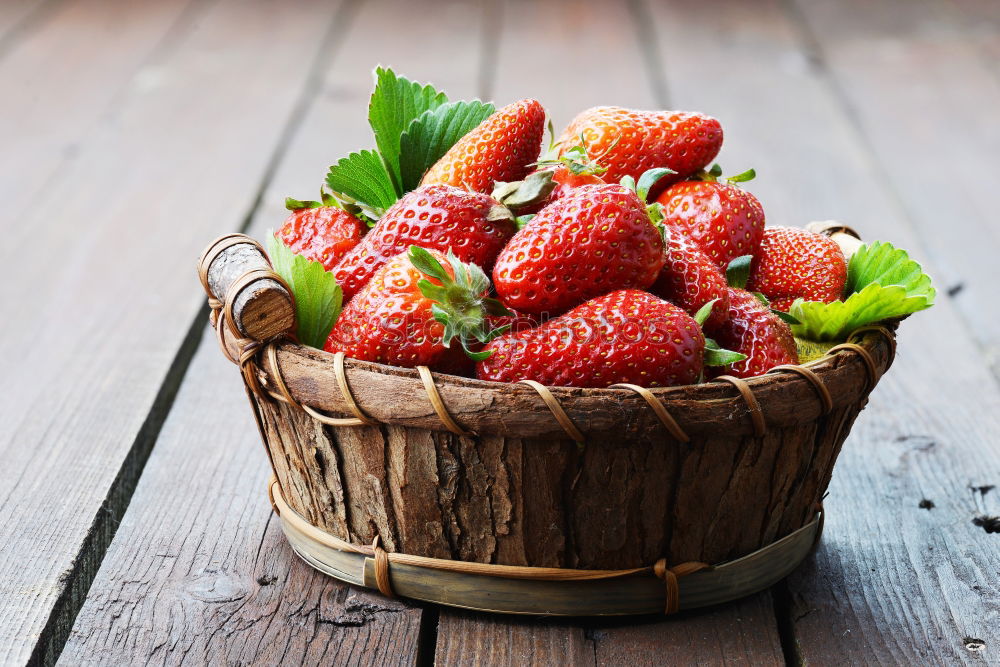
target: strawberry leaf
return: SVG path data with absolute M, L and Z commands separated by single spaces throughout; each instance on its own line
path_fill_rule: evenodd
M 705 341 L 704 364 L 708 366 L 723 366 L 739 362 L 747 359 L 746 355 L 741 353 L 722 348 L 718 344 L 714 339 L 706 337 Z
M 495 112 L 494 105 L 475 100 L 446 103 L 425 111 L 411 121 L 398 139 L 397 178 L 402 192 L 407 192 L 417 187 L 425 172 L 435 163 L 460 139 Z
M 869 245 L 862 245 L 852 257 L 848 266 L 847 299 L 830 303 L 808 302 L 798 298 L 788 312 L 801 323 L 791 327 L 797 337 L 815 341 L 841 341 L 854 330 L 867 324 L 906 315 L 931 307 L 936 294 L 929 277 L 922 270 L 919 264 L 908 257 L 907 253 L 886 242 L 876 242 Z
M 400 137 L 413 121 L 429 110 L 435 109 L 448 101 L 447 96 L 428 84 L 421 84 L 395 74 L 391 69 L 378 67 L 375 71 L 376 85 L 369 102 L 369 123 L 373 131 L 378 149 L 397 197 L 408 190 L 402 187 L 400 172 Z
M 326 183 L 334 193 L 346 195 L 348 204 L 360 202 L 372 210 L 368 215 L 377 217 L 397 199 L 397 195 L 386 168 L 377 152 L 368 150 L 352 153 L 331 166 L 326 178 Z
M 749 278 L 753 257 L 750 255 L 743 255 L 733 259 L 728 265 L 726 269 L 726 274 L 727 284 L 733 287 L 740 288 L 745 288 Z
M 274 269 L 289 285 L 295 301 L 298 339 L 303 344 L 322 349 L 331 330 L 340 312 L 342 304 L 342 290 L 336 282 L 332 273 L 326 271 L 322 264 L 296 254 L 273 234 L 269 233 L 267 239 L 267 250 Z

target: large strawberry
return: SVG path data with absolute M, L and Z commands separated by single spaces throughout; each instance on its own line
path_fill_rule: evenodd
M 724 367 L 716 374 L 727 374 L 739 377 L 751 377 L 761 375 L 778 365 L 799 363 L 795 341 L 789 326 L 778 316 L 757 296 L 740 288 L 730 288 L 728 317 L 725 322 L 714 327 L 706 327 L 706 332 L 721 346 L 745 355 L 745 359 Z
M 467 192 L 450 186 L 435 185 L 421 187 L 403 196 L 383 215 L 358 246 L 349 252 L 333 269 L 335 278 L 342 288 L 345 300 L 349 299 L 361 289 L 381 266 L 412 244 L 442 251 L 452 250 L 461 261 L 475 263 L 489 272 L 497 255 L 517 229 L 509 211 L 487 195 Z
M 666 189 L 656 201 L 662 205 L 663 223 L 674 227 L 693 241 L 723 270 L 737 257 L 755 254 L 760 246 L 765 224 L 764 211 L 757 198 L 735 184 L 753 178 L 752 170 L 721 182 L 716 179 L 721 170 L 714 166 L 712 171 L 702 174 L 699 180 L 690 180 L 677 183 Z
M 650 219 L 643 201 L 629 188 L 618 185 L 590 185 L 576 188 L 543 209 L 514 236 L 497 258 L 493 274 L 496 291 L 507 306 L 529 313 L 561 313 L 589 299 L 618 289 L 633 288 L 646 289 L 653 283 L 665 261 L 662 237 Z
M 314 261 L 321 262 L 328 272 L 340 261 L 342 257 L 360 242 L 366 228 L 357 218 L 336 206 L 324 196 L 324 202 L 286 200 L 286 205 L 291 211 L 277 234 L 278 238 L 296 253 Z
M 488 353 L 470 351 L 495 335 L 489 328 L 488 315 L 506 315 L 506 310 L 495 300 L 487 297 L 490 288 L 489 279 L 478 266 L 461 262 L 451 252 L 447 256 L 440 252 L 411 246 L 408 251 L 396 256 L 378 270 L 369 282 L 342 311 L 327 340 L 325 350 L 343 353 L 352 358 L 407 367 L 423 365 L 439 370 L 455 372 L 467 369 L 471 364 L 469 358 L 483 359 Z
M 476 364 L 479 379 L 507 382 L 529 379 L 551 386 L 604 387 L 617 383 L 633 383 L 648 387 L 681 385 L 697 382 L 703 370 L 706 340 L 697 321 L 678 307 L 658 297 L 639 290 L 618 290 L 586 302 L 563 315 L 527 331 L 504 334 L 488 344 L 484 351 L 492 353 L 489 358 Z
M 842 251 L 836 242 L 824 235 L 797 228 L 783 227 L 765 228 L 761 245 L 753 260 L 747 289 L 763 293 L 771 302 L 771 306 L 777 310 L 788 311 L 791 305 L 797 298 L 828 303 L 841 298 L 847 277 L 847 264 Z
M 580 113 L 564 131 L 559 142 L 568 150 L 583 142 L 589 155 L 608 169 L 603 178 L 610 182 L 618 182 L 624 175 L 636 179 L 650 168 L 665 167 L 674 171 L 677 175 L 660 182 L 661 187 L 699 171 L 713 160 L 721 148 L 723 137 L 721 125 L 715 118 L 699 113 L 676 111 L 643 111 L 611 106 L 591 108 Z
M 445 184 L 480 192 L 491 192 L 496 181 L 519 181 L 531 171 L 531 164 L 539 157 L 545 126 L 545 110 L 538 101 L 526 99 L 501 108 L 453 145 L 424 175 L 421 184 Z
M 664 227 L 664 234 L 666 262 L 650 291 L 679 306 L 693 316 L 709 302 L 713 302 L 712 312 L 706 321 L 706 327 L 718 326 L 725 320 L 729 306 L 729 295 L 726 277 L 716 264 L 693 243 L 672 227 Z

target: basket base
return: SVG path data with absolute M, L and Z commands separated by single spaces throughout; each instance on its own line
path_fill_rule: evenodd
M 667 595 L 663 581 L 647 573 L 638 573 L 621 577 L 579 580 L 547 580 L 507 578 L 478 573 L 458 572 L 394 562 L 390 573 L 392 590 L 399 596 L 455 607 L 496 613 L 555 616 L 607 616 L 663 613 Z M 678 579 L 680 610 L 695 609 L 743 598 L 768 588 L 788 576 L 808 555 L 821 534 L 822 516 L 819 512 L 810 523 L 785 537 L 746 556 Z M 286 504 L 276 484 L 272 488 L 272 499 L 286 537 L 296 554 L 313 568 L 344 582 L 377 590 L 374 559 L 369 556 L 336 548 L 321 541 L 322 533 Z

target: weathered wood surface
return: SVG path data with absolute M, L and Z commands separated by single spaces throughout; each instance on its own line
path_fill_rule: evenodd
M 0 340 L 8 354 L 0 397 L 0 438 L 2 505 L 0 516 L 0 663 L 52 659 L 97 569 L 193 351 L 192 323 L 205 302 L 192 277 L 193 262 L 210 237 L 239 227 L 306 84 L 310 67 L 331 19 L 332 9 L 322 3 L 220 2 L 199 5 L 146 60 L 143 73 L 124 77 L 111 105 L 99 111 L 100 126 L 86 133 L 95 109 L 85 102 L 78 131 L 81 139 L 74 160 L 58 166 L 57 178 L 27 206 L 4 207 L 5 240 L 0 259 L 11 276 L 0 289 L 6 317 Z M 88 71 L 70 66 L 94 51 L 103 60 L 108 43 L 158 41 L 157 31 L 124 26 L 120 39 L 101 22 L 114 19 L 80 10 L 76 19 L 77 39 L 48 41 L 50 70 Z M 21 128 L 29 136 L 41 131 L 40 149 L 53 141 L 46 127 L 58 127 L 52 116 L 72 116 L 74 98 L 33 94 L 14 99 L 17 108 L 33 99 L 35 115 L 25 106 L 25 118 L 49 118 L 49 126 Z M 18 176 L 36 168 L 29 143 L 14 143 L 26 166 L 3 171 Z M 2 61 L 11 63 L 35 43 L 26 35 Z M 135 11 L 159 22 L 168 5 Z M 86 98 L 86 77 L 73 89 Z M 145 58 L 126 49 L 125 57 Z M 158 3 L 131 3 L 146 8 Z
M 426 642 L 420 642 L 420 632 L 433 632 L 435 614 L 344 585 L 317 574 L 291 553 L 266 500 L 267 461 L 236 368 L 222 357 L 211 330 L 206 330 L 178 398 L 103 567 L 95 580 L 62 657 L 62 663 L 125 662 L 148 654 L 160 665 L 182 662 L 285 664 L 415 664 Z M 342 27 L 324 69 L 314 82 L 315 92 L 255 210 L 249 232 L 259 240 L 285 218 L 284 196 L 313 197 L 332 159 L 372 143 L 364 112 L 371 87 L 371 37 L 391 22 L 402 22 L 463 50 L 468 55 L 457 65 L 451 51 L 429 49 L 415 53 L 407 43 L 387 44 L 377 57 L 415 78 L 433 80 L 456 96 L 475 96 L 479 83 L 479 34 L 467 34 L 462 41 L 447 36 L 466 23 L 481 25 L 484 8 L 475 3 L 444 3 L 433 8 L 404 1 L 350 4 L 336 18 Z M 243 594 L 239 601 L 219 604 L 190 595 L 191 578 L 212 586 L 236 588 Z M 166 562 L 149 543 L 168 546 L 177 557 Z M 163 507 L 173 508 L 171 520 L 163 520 Z M 182 275 L 194 288 L 190 265 Z M 201 460 L 206 452 L 212 452 L 212 466 Z M 201 542 L 211 533 L 211 547 Z M 178 470 L 177 459 L 190 463 Z
M 950 299 L 943 293 L 934 309 L 904 322 L 900 329 L 900 355 L 848 439 L 831 486 L 825 537 L 815 560 L 789 580 L 788 622 L 794 629 L 793 654 L 810 663 L 979 663 L 996 661 L 1000 547 L 997 538 L 971 522 L 977 516 L 998 514 L 997 499 L 970 491 L 969 486 L 989 485 L 1000 478 L 1000 394 Z M 661 37 L 659 48 L 685 52 L 707 42 L 728 46 L 701 51 L 701 66 L 719 70 L 741 63 L 725 85 L 705 86 L 700 74 L 666 57 L 661 61 L 669 90 L 730 123 L 722 159 L 736 170 L 753 164 L 761 176 L 750 186 L 761 196 L 771 224 L 800 224 L 811 219 L 833 217 L 855 226 L 865 235 L 890 239 L 927 260 L 921 248 L 936 242 L 943 232 L 915 225 L 887 189 L 878 156 L 845 113 L 842 93 L 830 78 L 822 55 L 813 51 L 799 21 L 779 2 L 754 3 L 724 2 L 710 7 L 677 1 L 653 11 Z M 867 25 L 876 5 L 859 6 L 837 18 Z M 924 498 L 936 503 L 932 511 L 919 507 Z M 911 109 L 905 116 L 911 121 L 922 116 Z M 936 265 L 928 261 L 928 271 L 937 276 Z M 938 124 L 942 137 L 954 133 Z
M 195 345 L 193 336 L 171 363 L 201 302 L 190 264 L 211 236 L 240 228 L 272 152 L 291 136 L 288 159 L 259 203 L 257 229 L 279 224 L 283 195 L 310 196 L 341 139 L 367 145 L 361 113 L 375 60 L 436 81 L 449 91 L 503 99 L 539 95 L 560 124 L 587 104 L 607 102 L 699 108 L 722 118 L 728 134 L 722 160 L 728 172 L 755 165 L 762 177 L 750 187 L 760 195 L 772 224 L 836 217 L 914 250 L 956 295 L 902 326 L 900 358 L 858 422 L 833 481 L 825 546 L 777 600 L 786 655 L 815 663 L 993 663 L 998 659 L 998 540 L 972 520 L 1000 513 L 1000 492 L 984 490 L 998 479 L 998 393 L 981 359 L 995 361 L 994 263 L 981 258 L 999 244 L 988 217 L 997 127 L 989 124 L 1000 79 L 997 4 L 988 0 L 862 4 L 843 9 L 818 2 L 631 3 L 628 10 L 588 3 L 517 3 L 479 13 L 451 3 L 429 13 L 363 3 L 347 38 L 332 46 L 351 57 L 334 63 L 309 114 L 296 100 L 333 8 L 326 4 L 134 3 L 47 0 L 36 7 L 14 0 L 0 7 L 0 80 L 8 91 L 1 128 L 5 242 L 0 257 L 18 276 L 0 295 L 11 323 L 0 335 L 11 355 L 0 417 L 5 517 L 0 524 L 0 660 L 50 659 L 83 591 L 124 506 Z M 436 614 L 393 607 L 313 575 L 286 550 L 262 499 L 264 464 L 234 371 L 206 336 L 152 463 L 67 648 L 64 663 L 209 660 L 273 662 L 285 645 L 288 661 L 430 661 Z M 442 664 L 564 661 L 613 664 L 654 662 L 781 663 L 770 595 L 698 616 L 610 625 L 493 619 L 441 610 L 436 653 Z M 426 33 L 445 27 L 448 35 L 415 50 L 412 41 L 373 37 L 402 22 Z M 111 258 L 114 247 L 155 248 L 147 257 Z M 41 465 L 55 466 L 47 480 L 30 473 Z M 186 484 L 196 491 L 189 501 L 175 493 Z M 456 48 L 461 34 L 480 46 Z M 211 526 L 228 541 L 196 529 Z M 223 514 L 198 505 L 231 507 Z M 97 513 L 105 496 L 111 513 Z

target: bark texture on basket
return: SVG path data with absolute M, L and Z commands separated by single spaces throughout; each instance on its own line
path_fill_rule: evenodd
M 684 389 L 687 401 L 666 403 L 693 440 L 685 446 L 672 440 L 644 403 L 624 399 L 615 405 L 599 390 L 575 390 L 565 403 L 591 400 L 596 421 L 614 418 L 618 429 L 593 429 L 580 406 L 569 410 L 589 437 L 583 448 L 563 435 L 494 434 L 464 437 L 407 424 L 406 408 L 420 401 L 398 388 L 408 381 L 406 374 L 389 375 L 380 398 L 396 416 L 377 427 L 328 427 L 295 407 L 254 397 L 279 481 L 287 502 L 313 524 L 354 543 L 370 543 L 377 533 L 387 549 L 425 556 L 515 565 L 587 568 L 625 568 L 649 565 L 664 556 L 671 564 L 695 559 L 715 563 L 749 553 L 803 526 L 811 517 L 828 484 L 840 448 L 865 401 L 865 368 L 852 352 L 844 352 L 816 368 L 835 396 L 835 410 L 821 417 L 813 387 L 795 376 L 773 376 L 750 381 L 768 419 L 768 432 L 759 439 L 751 434 L 745 406 L 727 384 Z M 535 423 L 551 423 L 553 417 L 530 396 L 511 398 L 523 389 L 438 376 L 442 396 L 467 394 L 479 384 L 489 388 L 493 400 L 470 399 L 480 410 L 462 410 L 463 423 L 474 429 L 491 420 L 503 421 L 518 401 L 531 402 Z M 891 363 L 888 344 L 875 334 L 865 341 L 882 371 Z M 348 370 L 355 395 L 364 396 L 364 377 L 353 363 Z M 310 376 L 314 385 L 322 385 L 327 378 L 320 370 Z M 314 353 L 297 348 L 295 355 L 308 361 Z M 291 364 L 281 363 L 287 379 Z
M 232 310 L 235 325 L 242 337 L 262 341 L 270 340 L 293 329 L 295 324 L 295 311 L 293 299 L 286 288 L 275 280 L 262 277 L 253 281 L 240 291 L 233 303 Z M 206 270 L 208 288 L 217 300 L 224 302 L 232 285 L 248 272 L 256 270 L 272 271 L 270 263 L 250 237 L 245 237 L 247 242 L 231 245 L 215 256 Z M 207 258 L 203 255 L 202 262 Z

